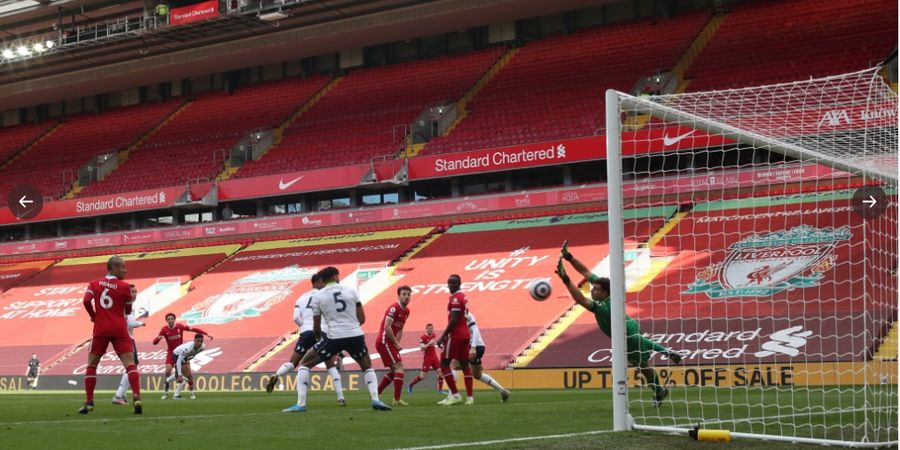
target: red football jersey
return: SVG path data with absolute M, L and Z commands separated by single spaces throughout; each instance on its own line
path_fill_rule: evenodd
M 395 337 L 398 337 L 404 326 L 407 319 L 408 319 L 410 312 L 409 308 L 404 308 L 397 302 L 389 307 L 386 311 L 379 330 L 379 338 L 381 343 L 386 344 L 390 343 L 384 332 L 385 328 L 385 322 L 388 317 L 392 318 L 393 320 L 391 328 Z
M 462 292 L 458 291 L 450 296 L 450 299 L 448 305 L 448 321 L 453 310 L 460 311 L 456 325 L 450 332 L 450 337 L 454 339 L 470 339 L 470 334 L 465 316 L 467 312 L 467 300 L 465 296 Z
M 165 338 L 168 350 L 171 351 L 183 343 L 183 332 L 194 332 L 206 335 L 206 333 L 199 329 L 190 327 L 190 326 L 180 323 L 176 323 L 174 327 L 170 328 L 167 324 L 163 326 L 158 335 L 166 337 Z
M 424 361 L 439 360 L 437 353 L 436 346 L 429 346 L 424 351 Z M 433 335 L 423 334 L 420 338 L 420 342 L 422 345 L 426 345 L 433 341 L 437 336 Z
M 130 311 L 131 305 L 133 301 L 130 284 L 113 276 L 109 275 L 101 279 L 90 282 L 84 296 L 84 304 L 93 303 L 93 308 L 95 312 L 93 332 L 93 336 L 116 337 L 129 337 L 126 316 L 126 310 Z

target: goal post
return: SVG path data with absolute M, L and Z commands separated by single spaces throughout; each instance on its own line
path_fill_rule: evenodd
M 855 447 L 896 446 L 898 441 L 897 318 L 898 307 L 897 96 L 874 69 L 842 75 L 760 87 L 646 97 L 637 97 L 612 90 L 606 91 L 606 149 L 608 186 L 614 430 L 654 430 L 689 434 L 694 429 L 723 430 L 732 437 Z M 675 205 L 679 211 L 662 223 L 623 218 L 623 210 L 650 205 Z M 646 248 L 652 260 L 626 280 L 625 242 Z M 641 340 L 632 335 L 626 343 L 626 314 L 639 323 Z M 661 348 L 677 353 L 684 360 L 678 365 Z M 628 358 L 639 362 L 644 371 L 628 366 Z

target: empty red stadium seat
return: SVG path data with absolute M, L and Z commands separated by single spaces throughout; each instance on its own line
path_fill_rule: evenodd
M 296 109 L 325 85 L 329 78 L 321 75 L 304 79 L 293 78 L 243 87 L 230 94 L 219 92 L 201 95 L 176 115 L 130 155 L 128 160 L 100 182 L 93 183 L 81 192 L 80 196 L 86 196 L 185 184 L 193 179 L 204 178 L 212 180 L 222 171 L 231 149 L 251 131 L 274 129 Z
M 286 129 L 281 143 L 259 160 L 249 162 L 236 173 L 237 178 L 266 174 L 368 162 L 375 156 L 396 154 L 405 144 L 403 133 L 393 134 L 394 125 L 408 126 L 428 107 L 455 102 L 503 53 L 504 49 L 496 48 L 476 52 L 361 70 L 349 74 L 292 125 Z
M 14 186 L 24 183 L 32 185 L 48 197 L 59 198 L 69 189 L 76 178 L 78 170 L 92 158 L 99 155 L 123 150 L 158 123 L 176 107 L 177 102 L 166 102 L 124 107 L 99 114 L 87 113 L 69 117 L 54 131 L 4 168 L 0 176 L 0 192 L 6 192 Z M 0 204 L 6 204 L 6 197 L 2 196 Z
M 519 144 L 590 135 L 603 126 L 604 109 L 603 100 L 604 90 L 612 88 L 628 92 L 640 78 L 672 67 L 702 27 L 706 18 L 705 13 L 694 13 L 654 24 L 646 21 L 578 32 L 572 35 L 544 39 L 526 44 L 468 105 L 469 113 L 449 135 L 432 140 L 424 149 L 423 154 L 431 154 Z
M 897 2 L 893 0 L 842 0 L 823 2 L 812 0 L 791 0 L 740 3 L 735 5 L 709 43 L 689 69 L 687 77 L 693 79 L 688 90 L 695 91 L 734 88 L 809 79 L 869 68 L 882 61 L 896 45 Z

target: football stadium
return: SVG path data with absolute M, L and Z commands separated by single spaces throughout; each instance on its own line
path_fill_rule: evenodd
M 0 0 L 0 448 L 154 448 L 513 449 L 898 448 L 898 385 L 898 3 L 890 0 Z

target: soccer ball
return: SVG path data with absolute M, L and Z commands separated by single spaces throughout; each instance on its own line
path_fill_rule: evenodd
M 549 280 L 542 278 L 538 278 L 531 281 L 528 287 L 529 293 L 534 300 L 539 301 L 543 301 L 547 299 L 550 295 L 552 289 Z

